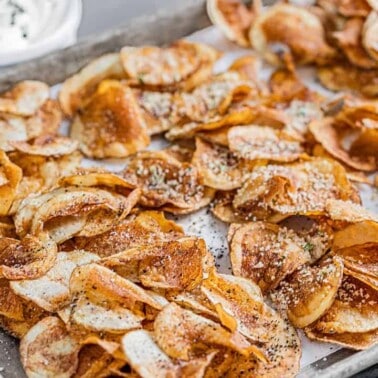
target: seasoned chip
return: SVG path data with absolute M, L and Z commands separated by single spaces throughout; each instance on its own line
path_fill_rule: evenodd
M 129 266 L 132 270 L 131 274 L 137 274 L 138 278 L 145 287 L 185 290 L 191 290 L 200 284 L 206 271 L 212 266 L 206 265 L 211 263 L 208 259 L 206 247 L 204 240 L 193 237 L 185 237 L 176 240 L 156 243 L 150 246 L 140 246 L 111 256 L 102 260 L 102 264 L 113 269 L 117 267 Z
M 145 148 L 149 144 L 150 140 L 147 134 L 145 121 L 132 90 L 119 82 L 112 80 L 106 80 L 101 83 L 87 105 L 76 115 L 71 126 L 70 137 L 79 141 L 79 146 L 81 150 L 86 156 L 96 158 L 125 157 L 138 151 Z
M 201 179 L 197 170 L 193 165 L 186 163 L 182 163 L 163 151 L 155 152 L 143 152 L 135 155 L 128 159 L 126 167 L 122 173 L 122 176 L 133 185 L 142 189 L 142 196 L 140 201 L 143 206 L 150 207 L 160 207 L 164 206 L 163 210 L 174 212 L 191 212 L 207 205 L 212 198 L 213 190 L 202 185 Z
M 215 189 L 224 190 L 231 190 L 239 187 L 242 185 L 243 179 L 247 166 L 246 162 L 237 158 L 231 151 L 224 147 L 206 142 L 199 138 L 196 138 L 196 150 L 193 156 L 192 162 L 197 168 L 202 175 L 204 184 Z
M 69 334 L 63 322 L 56 317 L 51 316 L 45 318 L 31 328 L 27 334 L 22 338 L 20 346 L 21 361 L 27 375 L 32 378 L 43 377 L 52 377 L 69 378 L 74 374 L 78 365 L 78 361 L 79 345 Z
M 165 307 L 157 316 L 154 323 L 154 335 L 157 343 L 164 352 L 171 357 L 185 360 L 189 360 L 194 351 L 197 344 L 203 344 L 208 347 L 217 346 L 225 347 L 243 354 L 249 354 L 249 350 L 252 346 L 242 335 L 237 332 L 230 332 L 217 323 L 194 313 L 192 311 L 183 309 L 178 305 L 171 303 Z M 176 332 L 180 328 L 182 332 Z
M 290 321 L 298 328 L 303 328 L 311 324 L 321 317 L 333 304 L 343 277 L 343 264 L 341 259 L 337 257 L 326 258 L 316 265 L 312 266 L 305 266 L 298 270 L 286 279 L 272 295 L 273 300 L 281 307 L 287 310 L 287 314 Z
M 348 64 L 341 64 L 337 65 L 331 65 L 318 68 L 318 77 L 322 85 L 331 90 L 336 91 L 350 90 L 358 92 L 369 97 L 376 97 L 378 94 L 378 70 L 376 69 L 365 70 Z
M 16 165 L 11 162 L 5 152 L 0 150 L 0 199 L 1 197 L 0 206 L 0 216 L 4 216 L 8 215 L 8 213 L 16 196 L 18 187 L 21 181 L 22 177 L 22 170 Z
M 62 250 L 80 249 L 97 254 L 101 257 L 113 255 L 129 249 L 141 246 L 154 244 L 155 242 L 173 240 L 183 236 L 183 232 L 182 227 L 172 221 L 165 219 L 163 212 L 145 211 L 137 215 L 135 219 L 124 221 L 104 233 L 90 237 L 76 237 L 72 240 L 68 241 L 65 246 L 61 245 Z
M 323 27 L 319 19 L 306 9 L 287 4 L 277 4 L 272 6 L 254 20 L 249 35 L 250 40 L 253 47 L 270 62 L 276 64 L 281 61 L 276 54 L 270 50 L 268 45 L 273 43 L 286 45 L 291 51 L 296 61 L 303 64 L 308 63 L 323 63 L 333 58 L 335 54 L 334 50 L 326 43 Z
M 113 53 L 109 54 L 106 54 L 94 60 L 84 67 L 76 74 L 66 80 L 63 84 L 59 94 L 59 100 L 62 108 L 66 115 L 73 116 L 76 111 L 84 105 L 95 91 L 100 82 L 106 79 L 119 79 L 125 77 L 125 73 L 122 66 L 119 53 Z
M 169 47 L 163 48 L 151 46 L 137 47 L 125 47 L 121 49 L 121 60 L 130 84 L 136 86 L 161 88 L 163 89 L 178 88 L 189 90 L 208 77 L 211 73 L 211 69 L 214 62 L 219 56 L 218 52 L 209 46 L 206 46 L 199 43 L 193 43 L 182 40 L 178 40 Z
M 369 211 L 362 206 L 356 203 L 349 201 L 345 201 L 334 199 L 329 199 L 326 204 L 327 215 L 333 220 L 338 221 L 342 221 L 350 223 L 356 223 L 360 222 L 369 221 L 378 222 L 378 216 Z M 367 234 L 363 233 L 363 237 Z
M 49 235 L 40 233 L 37 238 L 28 234 L 20 241 L 16 239 L 6 238 L 0 239 L 0 276 L 12 280 L 33 279 L 41 277 L 43 275 L 53 266 L 56 259 L 57 249 L 56 243 L 47 236 Z
M 57 254 L 56 260 L 52 268 L 40 278 L 29 280 L 12 281 L 10 285 L 14 293 L 25 299 L 33 302 L 45 310 L 51 312 L 55 312 L 60 310 L 69 304 L 70 297 L 69 288 L 69 281 L 72 271 L 78 266 L 90 263 L 99 259 L 96 255 L 80 250 L 68 253 L 62 252 Z
M 306 242 L 293 231 L 275 224 L 263 222 L 253 222 L 255 223 L 237 224 L 231 224 L 229 231 L 230 243 L 230 255 L 233 272 L 236 276 L 240 276 L 251 279 L 258 284 L 263 292 L 267 292 L 275 289 L 284 278 L 299 268 L 311 259 L 309 251 L 305 248 Z
M 11 290 L 8 279 L 0 278 L 0 316 L 5 317 L 20 321 L 24 320 L 23 302 L 18 295 Z
M 329 310 L 319 319 L 313 327 L 319 332 L 328 334 L 339 333 L 361 333 L 375 331 L 378 327 L 378 292 L 370 286 L 351 276 L 345 275 L 342 284 L 337 293 L 336 298 Z
M 339 46 L 343 51 L 351 63 L 359 67 L 368 69 L 371 68 L 376 68 L 378 64 L 367 52 L 362 44 L 363 36 L 364 19 L 355 17 L 347 20 L 344 25 L 342 30 L 333 33 L 333 36 L 336 40 Z
M 255 125 L 248 126 L 240 126 L 232 127 L 228 133 L 229 149 L 239 157 L 248 160 L 263 160 L 263 159 L 281 162 L 290 162 L 298 159 L 302 156 L 304 152 L 303 148 L 298 140 L 284 131 L 271 129 L 272 128 Z
M 327 200 L 331 198 L 358 201 L 355 190 L 346 177 L 346 173 L 341 165 L 331 160 L 320 158 L 285 166 L 271 165 L 255 168 L 249 178 L 237 192 L 232 202 L 233 208 L 247 220 L 256 217 L 260 219 L 265 219 L 277 215 L 286 216 L 294 214 L 324 214 Z
M 343 148 L 342 141 L 343 137 L 342 130 L 339 130 L 335 124 L 332 118 L 325 118 L 322 120 L 312 122 L 309 127 L 311 132 L 317 141 L 322 144 L 323 148 L 334 157 L 351 167 L 358 170 L 370 171 L 376 169 L 376 164 L 374 155 L 369 155 L 369 150 L 364 154 L 353 155 L 352 150 L 353 149 L 347 150 Z M 369 137 L 367 141 L 369 146 Z M 365 145 L 364 141 L 360 141 Z M 375 144 L 371 147 L 374 148 Z
M 137 190 L 132 191 L 128 197 L 112 192 L 88 187 L 68 187 L 64 188 L 58 188 L 39 196 L 26 198 L 19 207 L 14 219 L 17 233 L 22 236 L 29 232 L 36 234 L 42 230 L 47 231 L 53 239 L 59 243 L 69 239 L 74 236 L 90 236 L 99 234 L 104 232 L 111 228 L 115 222 L 124 219 L 135 205 L 139 198 L 140 192 Z
M 253 21 L 254 16 L 254 12 L 247 7 L 242 1 L 234 0 L 230 1 L 220 0 L 207 0 L 207 12 L 209 17 L 213 24 L 220 28 L 220 29 L 229 40 L 235 42 L 239 45 L 245 47 L 250 47 L 250 42 L 248 38 L 248 32 Z M 259 1 L 253 1 L 254 7 L 256 7 L 255 2 L 260 6 Z M 255 9 L 256 14 L 257 9 Z
M 49 87 L 43 82 L 28 80 L 30 81 L 24 81 L 17 84 L 10 90 L 0 95 L 0 112 L 23 116 L 30 116 L 36 113 L 37 111 L 49 97 Z

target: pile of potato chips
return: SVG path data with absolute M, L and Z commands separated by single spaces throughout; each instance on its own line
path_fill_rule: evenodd
M 294 377 L 299 371 L 301 347 L 296 328 L 302 329 L 309 338 L 363 350 L 378 342 L 378 217 L 362 207 L 358 184 L 374 185 L 378 162 L 378 100 L 353 92 L 329 99 L 306 86 L 296 73 L 295 64 L 314 63 L 326 69 L 336 64 L 341 48 L 354 65 L 347 44 L 336 47 L 329 42 L 328 16 L 336 11 L 344 28 L 336 33 L 340 42 L 357 21 L 372 28 L 375 1 L 354 8 L 344 0 L 342 9 L 330 1 L 319 1 L 315 8 L 300 8 L 281 3 L 261 14 L 257 3 L 252 11 L 236 1 L 208 1 L 210 15 L 231 40 L 254 48 L 270 62 L 281 64 L 267 81 L 261 80 L 261 61 L 257 55 L 242 56 L 223 73 L 213 74 L 213 66 L 222 54 L 211 46 L 180 40 L 167 47 L 124 47 L 120 52 L 100 56 L 62 84 L 58 100 L 49 99 L 49 88 L 43 82 L 23 81 L 0 96 L 0 325 L 20 340 L 21 361 L 28 377 L 231 377 Z M 207 206 L 214 216 L 229 224 L 228 239 L 233 276 L 219 273 L 212 254 L 201 237 L 186 234 L 170 215 L 192 214 Z M 82 156 L 93 159 L 122 158 L 123 169 L 117 172 L 82 166 Z M 163 135 L 167 141 L 161 150 L 146 150 L 156 135 Z M 58 133 L 63 118 L 70 121 L 69 138 Z M 291 16 L 304 23 L 299 34 L 292 29 Z M 267 50 L 270 41 L 286 45 L 280 52 Z M 362 27 L 364 49 L 371 32 Z M 374 67 L 359 67 L 354 70 L 370 70 Z

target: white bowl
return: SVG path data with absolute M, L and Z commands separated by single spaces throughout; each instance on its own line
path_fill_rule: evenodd
M 25 47 L 19 50 L 11 49 L 7 51 L 2 48 L 0 51 L 0 66 L 4 66 L 22 62 L 28 60 L 42 56 L 50 52 L 67 47 L 75 43 L 77 39 L 77 33 L 80 23 L 82 15 L 82 5 L 81 0 L 58 0 L 52 14 L 48 15 L 47 25 L 43 25 L 43 34 L 35 40 L 31 42 Z

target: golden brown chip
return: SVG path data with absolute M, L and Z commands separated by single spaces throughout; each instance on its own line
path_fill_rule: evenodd
M 20 242 L 18 239 L 4 238 L 0 239 L 0 276 L 12 280 L 33 279 L 41 277 L 43 275 L 53 266 L 56 259 L 57 251 L 57 247 L 55 242 L 49 238 L 48 234 L 42 233 L 35 237 L 27 234 Z
M 72 117 L 76 111 L 84 105 L 95 91 L 100 82 L 106 79 L 120 79 L 126 76 L 122 66 L 119 53 L 112 53 L 110 54 L 106 54 L 94 60 L 84 67 L 76 74 L 66 80 L 63 84 L 59 94 L 59 98 L 60 104 L 65 114 Z
M 267 127 L 255 125 L 248 126 L 239 126 L 233 127 L 229 130 L 228 135 L 229 149 L 239 157 L 248 160 L 269 160 L 281 162 L 290 162 L 298 159 L 303 155 L 304 150 L 299 141 L 285 131 L 277 130 Z M 227 189 L 234 189 L 232 188 L 224 188 Z
M 0 206 L 0 216 L 4 216 L 8 215 L 8 213 L 16 196 L 17 190 L 22 178 L 22 170 L 16 165 L 11 162 L 5 152 L 0 150 L 0 199 L 1 197 Z
M 158 242 L 150 246 L 141 246 L 118 253 L 102 260 L 102 264 L 112 269 L 123 268 L 124 265 L 131 269 L 130 276 L 132 277 L 136 274 L 139 281 L 146 287 L 169 289 L 190 290 L 198 286 L 201 282 L 205 273 L 211 266 L 212 261 L 208 261 L 206 246 L 204 240 L 193 237 L 186 237 L 175 240 L 164 242 Z M 127 276 L 124 270 L 123 275 Z
M 167 89 L 176 89 L 180 88 L 188 91 L 210 76 L 213 63 L 219 57 L 219 53 L 212 47 L 198 43 L 193 43 L 183 40 L 179 40 L 169 47 L 163 48 L 151 46 L 137 47 L 125 47 L 121 49 L 121 58 L 123 66 L 128 78 L 128 83 L 134 86 Z
M 270 50 L 269 44 L 281 44 L 287 46 L 293 55 L 295 60 L 301 64 L 312 63 L 318 63 L 322 64 L 328 61 L 334 57 L 335 51 L 327 44 L 323 27 L 319 19 L 306 9 L 287 4 L 275 4 L 256 18 L 253 23 L 249 35 L 250 41 L 253 47 L 270 62 L 274 64 L 280 63 L 280 60 L 276 54 Z
M 348 150 L 343 147 L 343 130 L 338 129 L 332 118 L 325 118 L 319 121 L 312 121 L 309 127 L 312 134 L 318 142 L 322 144 L 323 148 L 334 157 L 349 166 L 357 170 L 370 171 L 376 169 L 375 152 L 374 147 L 376 147 L 376 142 L 371 145 L 372 150 L 371 151 L 364 149 L 365 154 L 359 153 L 358 154 L 354 153 L 352 147 L 359 150 L 364 147 L 370 146 L 371 138 L 367 137 L 363 139 L 356 139 L 355 143 L 361 143 L 361 145 L 356 145 L 352 144 L 351 148 Z
M 61 252 L 57 254 L 56 260 L 52 268 L 39 278 L 31 280 L 26 280 L 12 281 L 10 285 L 14 293 L 25 299 L 33 302 L 46 311 L 55 312 L 60 310 L 69 304 L 70 300 L 69 285 L 69 281 L 72 271 L 78 266 L 90 263 L 99 259 L 96 255 L 83 251 L 78 250 L 67 253 Z
M 374 290 L 378 290 L 378 279 L 376 276 L 372 276 L 364 273 L 360 273 L 354 270 L 351 270 L 349 269 L 345 266 L 344 270 L 345 274 L 349 275 L 356 278 L 358 280 L 373 288 Z
M 10 287 L 8 279 L 0 278 L 0 314 L 1 316 L 9 318 L 20 321 L 24 320 L 23 302 L 18 295 L 14 293 Z
M 368 221 L 378 222 L 378 216 L 369 211 L 362 206 L 356 203 L 349 201 L 345 201 L 334 199 L 329 199 L 326 204 L 327 215 L 334 221 L 342 221 L 350 223 L 356 223 Z M 366 234 L 362 234 L 363 238 Z
M 353 142 L 350 147 L 350 154 L 353 158 L 357 159 L 361 159 L 365 158 L 367 160 L 372 164 L 375 164 L 375 169 L 378 169 L 378 129 L 366 129 L 361 131 L 361 132 L 358 136 Z
M 197 169 L 192 165 L 188 163 L 182 163 L 163 151 L 156 151 L 154 152 L 142 152 L 128 159 L 126 167 L 122 173 L 122 176 L 133 185 L 142 189 L 142 196 L 140 201 L 143 206 L 156 208 L 163 207 L 163 210 L 174 212 L 191 212 L 207 205 L 212 198 L 213 193 L 213 189 L 207 188 L 203 186 Z
M 192 164 L 197 167 L 202 176 L 204 184 L 215 189 L 224 190 L 231 190 L 240 187 L 242 184 L 247 165 L 245 161 L 239 159 L 230 151 L 228 149 L 218 145 L 208 143 L 197 137 L 196 142 L 196 150 L 193 156 Z
M 70 137 L 79 141 L 79 146 L 81 150 L 86 156 L 96 158 L 125 157 L 143 149 L 151 142 L 146 130 L 146 124 L 138 104 L 132 90 L 119 82 L 112 80 L 106 80 L 101 83 L 87 105 L 76 115 L 71 126 Z
M 207 13 L 213 24 L 217 26 L 230 41 L 235 42 L 239 45 L 245 47 L 250 47 L 250 42 L 248 38 L 248 32 L 253 21 L 254 16 L 254 12 L 247 7 L 242 1 L 234 0 L 230 1 L 224 0 L 207 0 Z M 253 1 L 255 8 L 255 4 L 260 2 Z
M 375 289 L 352 276 L 345 275 L 342 284 L 337 293 L 336 298 L 329 310 L 319 319 L 313 327 L 319 332 L 328 334 L 339 333 L 361 333 L 375 331 L 378 327 L 378 293 Z
M 26 373 L 30 377 L 53 377 L 69 378 L 74 374 L 78 365 L 78 361 L 79 345 L 69 334 L 63 322 L 56 317 L 51 316 L 45 318 L 31 328 L 27 334 L 22 338 L 20 346 L 21 361 Z
M 350 62 L 358 67 L 369 69 L 370 68 L 377 68 L 377 63 L 367 52 L 362 44 L 363 38 L 363 34 L 364 20 L 361 18 L 355 17 L 347 20 L 342 30 L 333 33 L 333 36 L 336 40 L 339 46 L 345 54 Z
M 307 244 L 304 239 L 300 237 L 293 231 L 275 224 L 264 222 L 253 222 L 255 223 L 237 224 L 231 224 L 229 231 L 230 245 L 230 255 L 233 272 L 236 276 L 240 276 L 251 279 L 258 284 L 263 292 L 267 292 L 275 289 L 284 278 L 299 268 L 311 259 L 310 252 L 305 248 Z
M 368 97 L 376 97 L 378 94 L 378 70 L 376 69 L 365 70 L 348 64 L 340 64 L 338 65 L 332 65 L 321 67 L 318 70 L 317 75 L 322 85 L 333 91 L 340 91 L 349 90 L 359 92 Z
M 342 260 L 338 257 L 324 259 L 319 263 L 311 267 L 305 266 L 295 272 L 284 281 L 280 285 L 276 292 L 272 293 L 272 298 L 280 308 L 286 309 L 289 320 L 298 328 L 303 328 L 313 323 L 329 310 L 333 304 L 342 281 L 343 275 L 343 265 Z
M 0 113 L 9 113 L 15 115 L 26 116 L 30 116 L 36 113 L 37 111 L 49 97 L 49 87 L 44 82 L 28 80 L 17 84 L 7 92 L 0 95 Z
M 360 201 L 354 188 L 348 180 L 345 171 L 341 165 L 334 161 L 327 159 L 317 159 L 307 161 L 284 166 L 272 165 L 265 167 L 258 167 L 253 170 L 249 178 L 237 192 L 233 200 L 232 204 L 237 213 L 243 215 L 245 220 L 256 218 L 265 219 L 277 215 L 286 216 L 295 214 L 310 215 L 324 214 L 327 201 L 332 198 L 347 200 Z

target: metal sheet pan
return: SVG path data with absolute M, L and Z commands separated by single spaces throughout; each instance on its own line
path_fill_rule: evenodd
M 92 37 L 76 45 L 66 49 L 29 62 L 18 65 L 0 72 L 0 91 L 4 90 L 16 82 L 25 79 L 33 79 L 42 80 L 52 85 L 62 81 L 95 57 L 107 52 L 116 51 L 122 46 L 148 44 L 162 45 L 211 25 L 205 10 L 205 0 L 191 0 L 182 2 L 177 2 L 177 6 L 169 11 L 161 12 L 151 16 L 138 18 L 123 27 Z M 317 361 L 306 367 L 300 372 L 299 377 L 340 378 L 348 377 L 373 365 L 378 363 L 378 345 L 368 350 L 359 352 L 343 349 L 337 351 Z M 19 359 L 18 342 L 0 331 L 0 378 L 21 378 L 26 377 Z

